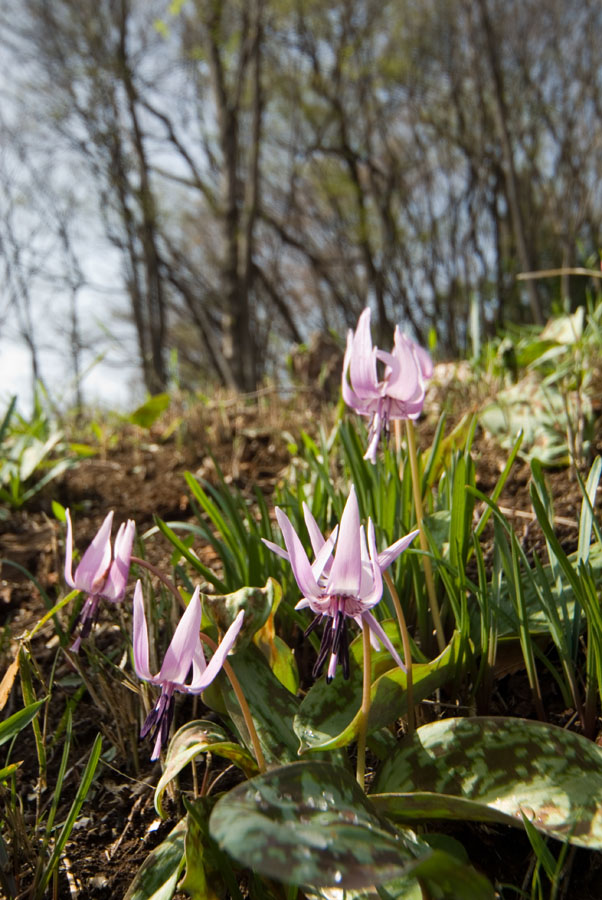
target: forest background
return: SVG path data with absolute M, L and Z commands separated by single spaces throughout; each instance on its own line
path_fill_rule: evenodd
M 5 0 L 0 11 L 0 358 L 18 342 L 26 348 L 32 384 L 59 370 L 65 403 L 84 403 L 85 374 L 96 359 L 108 385 L 122 382 L 155 394 L 173 385 L 204 390 L 207 382 L 252 392 L 266 376 L 280 376 L 290 345 L 306 342 L 314 331 L 344 333 L 366 305 L 372 306 L 375 342 L 386 342 L 396 321 L 441 358 L 472 351 L 471 340 L 492 335 L 507 323 L 543 322 L 554 308 L 583 303 L 588 279 L 570 279 L 569 267 L 598 267 L 601 238 L 602 71 L 599 52 L 602 6 L 591 0 L 263 0 Z M 517 274 L 562 267 L 560 278 L 518 280 Z

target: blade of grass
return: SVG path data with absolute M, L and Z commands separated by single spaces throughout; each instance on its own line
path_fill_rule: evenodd
M 60 858 L 92 783 L 100 756 L 102 748 L 102 739 L 100 733 L 96 738 L 87 764 L 82 776 L 79 787 L 65 822 L 57 839 L 48 863 L 37 886 L 35 894 L 35 900 L 41 900 Z

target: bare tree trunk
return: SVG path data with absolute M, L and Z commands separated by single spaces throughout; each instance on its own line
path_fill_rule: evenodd
M 160 268 L 160 258 L 157 245 L 157 217 L 155 200 L 150 183 L 148 162 L 137 112 L 137 95 L 129 62 L 127 42 L 128 32 L 129 0 L 121 0 L 120 14 L 119 71 L 126 95 L 131 122 L 133 142 L 136 153 L 140 184 L 138 192 L 138 203 L 140 214 L 139 236 L 142 249 L 146 287 L 143 319 L 147 334 L 146 346 L 150 353 L 147 369 L 147 388 L 151 394 L 162 392 L 167 388 L 167 374 L 165 366 L 166 317 L 164 292 Z
M 508 116 L 506 107 L 503 76 L 492 26 L 487 7 L 487 0 L 477 0 L 481 16 L 481 22 L 485 38 L 488 61 L 494 88 L 495 111 L 504 162 L 504 170 L 508 200 L 520 264 L 524 271 L 531 271 L 533 267 L 528 250 L 521 207 L 519 201 L 515 166 L 508 124 Z M 526 284 L 532 316 L 536 323 L 543 324 L 543 317 L 535 280 L 529 279 Z
M 221 18 L 223 11 L 222 0 L 213 0 L 209 17 L 204 30 L 210 65 L 213 92 L 217 110 L 220 148 L 222 153 L 222 226 L 224 249 L 221 274 L 224 291 L 225 311 L 223 315 L 223 352 L 238 388 L 249 392 L 256 387 L 256 352 L 250 310 L 250 295 L 253 278 L 252 260 L 254 232 L 258 209 L 259 175 L 259 143 L 261 134 L 262 102 L 260 75 L 261 16 L 262 8 L 261 0 L 256 0 L 251 7 L 244 7 L 240 55 L 233 84 L 229 88 L 219 40 Z M 254 143 L 251 153 L 247 208 L 243 210 L 242 205 L 239 169 L 241 158 L 239 119 L 241 112 L 241 100 L 250 61 L 253 66 L 252 86 L 254 93 L 252 139 Z

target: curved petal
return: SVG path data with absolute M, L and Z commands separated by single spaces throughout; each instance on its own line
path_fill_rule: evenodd
M 382 596 L 383 589 L 382 574 L 378 562 L 375 533 L 373 522 L 370 518 L 368 521 L 368 542 L 372 580 L 371 588 L 365 595 L 360 597 L 363 604 L 370 608 L 378 603 Z
M 65 545 L 65 560 L 64 575 L 66 583 L 72 588 L 76 587 L 73 577 L 72 570 L 73 538 L 73 532 L 69 509 L 66 509 L 67 531 Z
M 302 599 L 298 601 L 294 608 L 296 610 L 305 608 L 310 607 L 311 609 L 311 605 L 312 601 L 305 597 L 302 598 Z
M 428 381 L 432 377 L 434 369 L 432 360 L 428 352 L 424 348 L 414 341 L 411 341 L 421 372 L 423 379 Z
M 112 510 L 107 515 L 100 528 L 84 554 L 75 572 L 74 581 L 77 588 L 92 594 L 100 593 L 106 578 L 111 562 L 112 554 L 110 540 L 113 516 Z
M 318 597 L 321 592 L 314 575 L 306 553 L 296 532 L 285 513 L 277 507 L 276 512 L 276 517 L 283 535 L 295 579 L 303 595 L 311 597 Z
M 367 611 L 361 615 L 362 623 L 362 627 L 369 627 L 371 633 L 376 636 L 391 655 L 399 667 L 405 672 L 406 666 L 379 623 L 371 613 Z
M 389 566 L 411 543 L 418 534 L 420 530 L 416 529 L 397 541 L 385 550 L 378 554 L 378 562 L 381 572 Z
M 306 525 L 313 551 L 315 557 L 319 553 L 326 541 L 307 503 L 304 501 L 302 505 L 303 512 Z
M 288 552 L 275 543 L 264 538 L 261 538 L 262 541 L 266 547 L 288 562 L 290 562 L 290 560 Z
M 161 669 L 155 680 L 161 683 L 165 682 L 184 683 L 190 669 L 196 646 L 200 642 L 199 635 L 202 616 L 202 606 L 200 600 L 200 590 L 197 586 L 186 609 L 179 622 L 165 655 Z
M 122 600 L 126 590 L 130 567 L 130 561 L 135 531 L 135 524 L 133 520 L 128 520 L 127 523 L 122 523 L 118 531 L 114 544 L 114 557 L 106 580 L 101 592 L 102 596 L 114 602 Z
M 363 408 L 362 402 L 349 383 L 348 374 L 353 348 L 353 333 L 350 329 L 347 336 L 346 348 L 343 362 L 341 386 L 343 401 L 357 413 L 362 414 Z
M 322 575 L 328 576 L 332 566 L 332 552 L 335 545 L 339 529 L 338 524 L 317 554 L 315 559 L 311 566 L 314 576 L 318 582 Z
M 388 367 L 388 376 L 386 380 L 386 394 L 396 400 L 407 401 L 415 399 L 422 389 L 422 381 L 418 364 L 410 344 L 403 335 L 398 336 L 398 330 L 396 329 L 395 345 L 392 354 L 379 351 L 379 357 Z
M 188 691 L 196 693 L 203 691 L 208 687 L 217 675 L 222 667 L 226 658 L 234 643 L 242 626 L 244 615 L 244 610 L 241 610 L 226 632 L 216 651 L 207 665 L 203 673 L 194 673 L 198 677 L 193 677 L 193 682 L 188 686 Z
M 363 458 L 373 464 L 376 464 L 376 456 L 381 433 L 382 421 L 381 411 L 382 401 L 379 401 L 377 409 L 375 412 L 371 423 L 369 435 L 369 444 Z
M 137 676 L 143 680 L 151 681 L 153 678 L 149 668 L 149 649 L 147 625 L 144 608 L 144 599 L 140 580 L 137 580 L 135 588 L 133 606 L 133 647 L 134 665 Z
M 346 594 L 357 595 L 360 587 L 361 577 L 361 555 L 359 509 L 354 485 L 351 490 L 342 515 L 334 560 L 328 578 L 326 592 L 330 594 Z
M 380 395 L 380 385 L 378 379 L 376 367 L 376 357 L 372 343 L 370 327 L 371 310 L 367 307 L 360 316 L 353 339 L 350 355 L 349 370 L 350 384 L 360 401 L 373 399 Z

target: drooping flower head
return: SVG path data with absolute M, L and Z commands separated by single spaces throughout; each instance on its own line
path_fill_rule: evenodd
M 159 757 L 162 745 L 166 742 L 173 716 L 174 692 L 198 694 L 205 690 L 217 675 L 234 643 L 242 625 L 244 611 L 240 610 L 208 664 L 199 635 L 202 617 L 202 607 L 199 588 L 195 589 L 190 601 L 178 624 L 164 658 L 160 671 L 154 676 L 149 670 L 149 639 L 141 584 L 139 580 L 135 586 L 133 621 L 133 651 L 135 671 L 140 679 L 160 686 L 161 693 L 154 707 L 147 716 L 140 733 L 141 739 L 149 735 L 154 742 L 151 760 L 155 760 Z
M 73 574 L 72 569 L 73 545 L 73 532 L 69 509 L 66 510 L 67 532 L 64 577 L 70 587 L 84 592 L 88 595 L 80 614 L 78 621 L 80 632 L 71 649 L 77 652 L 83 638 L 87 637 L 96 618 L 99 602 L 101 598 L 117 603 L 123 599 L 127 585 L 135 528 L 135 524 L 133 520 L 122 523 L 116 536 L 113 549 L 111 547 L 111 535 L 113 512 L 109 512 Z
M 370 326 L 370 309 L 366 308 L 360 316 L 355 332 L 349 330 L 342 374 L 342 391 L 344 402 L 361 415 L 371 418 L 368 447 L 364 458 L 374 463 L 381 429 L 388 431 L 389 421 L 397 419 L 415 419 L 420 415 L 424 402 L 426 382 L 432 377 L 433 367 L 429 354 L 421 347 L 409 338 L 396 326 L 394 334 L 394 347 L 390 354 L 372 345 Z M 377 366 L 378 361 L 384 365 L 383 377 L 379 380 Z
M 305 519 L 315 557 L 311 565 L 299 537 L 285 513 L 277 507 L 276 514 L 286 547 L 286 551 L 270 541 L 264 541 L 269 548 L 290 562 L 297 583 L 303 595 L 296 608 L 310 607 L 315 616 L 305 633 L 305 637 L 323 621 L 324 627 L 319 654 L 313 669 L 312 676 L 318 678 L 328 658 L 327 681 L 333 680 L 339 661 L 346 679 L 349 674 L 349 662 L 347 621 L 350 617 L 363 629 L 368 628 L 372 642 L 377 649 L 382 642 L 399 666 L 405 669 L 403 662 L 379 623 L 370 611 L 381 599 L 383 590 L 382 572 L 407 548 L 419 531 L 414 531 L 397 541 L 381 553 L 377 552 L 374 525 L 369 518 L 366 531 L 360 523 L 359 508 L 354 487 L 352 487 L 340 523 L 328 539 L 324 538 L 308 507 L 303 505 Z

